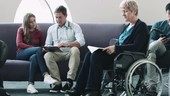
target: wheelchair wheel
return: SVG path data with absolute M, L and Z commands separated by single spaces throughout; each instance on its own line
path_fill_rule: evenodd
M 127 96 L 146 96 L 146 95 L 148 91 L 148 89 L 152 84 L 155 91 L 153 92 L 157 93 L 157 96 L 160 96 L 162 92 L 163 83 L 162 82 L 162 74 L 158 66 L 153 62 L 146 59 L 142 59 L 140 60 L 139 60 L 133 63 L 130 67 L 127 72 L 125 81 L 125 85 Z M 154 68 L 154 71 L 152 70 L 150 70 L 154 72 L 154 75 L 153 74 L 151 75 L 147 75 L 151 73 L 150 72 L 148 69 L 150 67 Z

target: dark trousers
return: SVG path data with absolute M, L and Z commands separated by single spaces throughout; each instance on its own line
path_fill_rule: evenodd
M 103 69 L 108 69 L 110 66 L 111 68 L 114 60 L 114 56 L 115 58 L 116 54 L 112 54 L 110 55 L 105 52 L 106 51 L 99 50 L 97 51 L 93 52 L 95 53 L 89 53 L 91 52 L 86 53 L 83 64 L 81 67 L 80 71 L 78 75 L 76 84 L 75 89 L 80 92 L 84 92 L 86 90 L 84 89 L 91 90 L 100 91 L 101 84 L 103 72 Z
M 42 49 L 41 47 L 33 47 L 31 48 L 27 48 L 23 50 L 21 50 L 21 51 L 17 53 L 16 59 L 23 60 L 28 60 L 30 61 L 29 74 L 29 82 L 35 83 L 34 82 L 35 74 L 36 74 L 38 66 L 39 66 L 41 73 L 44 74 L 44 72 L 47 72 L 47 67 L 44 60 L 43 56 Z

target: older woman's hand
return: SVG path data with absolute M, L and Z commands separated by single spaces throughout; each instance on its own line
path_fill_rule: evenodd
M 112 55 L 111 54 L 115 52 L 115 45 L 111 45 L 113 46 L 109 46 L 103 49 L 104 52 L 105 50 L 108 54 Z

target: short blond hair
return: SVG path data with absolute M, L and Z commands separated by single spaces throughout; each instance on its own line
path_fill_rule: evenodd
M 125 8 L 131 11 L 132 12 L 136 12 L 135 16 L 136 15 L 138 15 L 138 6 L 136 1 L 134 0 L 123 0 L 120 4 L 120 8 Z

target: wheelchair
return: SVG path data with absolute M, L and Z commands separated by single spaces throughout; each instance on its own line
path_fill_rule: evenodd
M 104 96 L 150 96 L 146 94 L 149 87 L 151 84 L 154 85 L 155 90 L 157 94 L 157 96 L 161 96 L 163 84 L 163 79 L 161 71 L 159 67 L 155 63 L 151 61 L 146 58 L 147 56 L 146 54 L 138 52 L 130 52 L 126 51 L 124 52 L 119 54 L 114 60 L 113 69 L 105 70 L 104 69 L 103 80 L 101 86 L 101 94 Z M 155 71 L 153 76 L 149 76 L 150 72 L 148 69 L 150 67 L 154 67 Z

